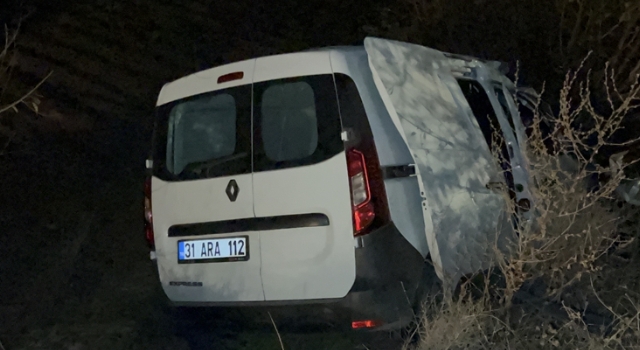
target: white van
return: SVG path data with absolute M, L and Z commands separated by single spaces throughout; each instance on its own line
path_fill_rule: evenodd
M 513 227 L 504 211 L 506 184 L 520 201 L 528 198 L 527 172 L 519 172 L 521 147 L 510 123 L 517 118 L 501 107 L 494 92 L 504 85 L 503 77 L 479 60 L 457 57 L 418 45 L 367 37 L 363 46 L 327 48 L 252 59 L 198 72 L 165 85 L 158 96 L 152 158 L 146 163 L 149 170 L 145 200 L 146 233 L 165 294 L 176 306 L 267 306 L 314 305 L 340 313 L 352 328 L 383 329 L 402 327 L 413 319 L 412 307 L 429 257 L 440 279 L 454 285 L 460 276 L 487 267 L 489 255 L 498 233 L 513 234 Z M 490 151 L 484 132 L 486 124 L 497 121 L 504 134 L 512 175 L 503 176 Z M 512 95 L 503 89 L 508 102 Z

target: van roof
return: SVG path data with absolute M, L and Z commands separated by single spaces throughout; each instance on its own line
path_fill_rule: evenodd
M 230 67 L 235 66 L 240 67 L 247 63 L 256 59 L 267 57 L 275 57 L 279 56 L 301 54 L 303 53 L 307 55 L 315 53 L 324 54 L 328 51 L 348 56 L 359 52 L 364 51 L 364 45 L 354 45 L 352 46 L 331 46 L 307 49 L 302 51 L 288 52 L 278 54 L 259 56 L 244 60 L 231 62 L 221 65 L 195 72 L 167 83 L 162 88 L 157 103 L 158 106 L 167 102 L 163 97 L 163 92 L 167 90 L 172 90 L 177 87 L 187 85 L 191 82 L 218 76 L 223 72 L 227 72 L 234 69 Z
M 174 98 L 168 98 L 163 93 L 177 89 L 180 90 L 186 86 L 193 84 L 199 85 L 203 83 L 203 80 L 207 80 L 238 69 L 241 67 L 247 67 L 249 62 L 259 58 L 301 54 L 309 55 L 314 53 L 323 54 L 327 52 L 335 53 L 339 55 L 348 56 L 361 53 L 365 49 L 363 44 L 355 45 L 330 46 L 311 48 L 306 50 L 269 55 L 259 56 L 244 60 L 232 62 L 192 73 L 167 83 L 162 88 L 158 97 L 157 104 L 159 106 Z M 486 68 L 492 69 L 501 74 L 505 74 L 506 65 L 502 62 L 490 60 L 486 60 L 466 55 L 443 52 L 447 57 L 454 59 L 458 59 L 470 62 L 474 61 L 481 64 L 484 64 Z M 238 81 L 238 84 L 244 84 L 246 81 Z
M 210 72 L 221 69 L 236 64 L 240 62 L 244 62 L 265 57 L 275 57 L 279 56 L 295 54 L 300 53 L 312 53 L 314 52 L 323 53 L 327 51 L 346 54 L 350 54 L 364 50 L 364 45 L 360 45 L 356 46 L 332 46 L 313 48 L 308 49 L 300 51 L 290 52 L 286 52 L 277 54 L 258 56 L 248 59 L 240 61 L 236 61 L 228 63 L 192 73 L 186 76 L 177 79 L 171 82 L 167 83 L 167 85 L 176 82 L 180 81 L 194 75 L 200 75 L 204 73 Z
M 320 47 L 312 48 L 301 51 L 299 52 L 316 52 L 333 51 L 343 53 L 348 53 L 358 51 L 362 51 L 360 50 L 364 49 L 364 45 L 354 45 L 346 46 L 348 45 L 345 45 L 341 46 L 332 46 Z

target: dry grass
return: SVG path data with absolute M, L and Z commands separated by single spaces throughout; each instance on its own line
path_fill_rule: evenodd
M 508 252 L 502 251 L 496 253 L 496 272 L 482 274 L 461 284 L 458 295 L 445 298 L 443 303 L 428 302 L 418 331 L 420 344 L 406 347 L 420 350 L 427 349 L 640 349 L 640 299 L 637 264 L 638 211 L 628 205 L 621 205 L 614 191 L 625 178 L 624 170 L 629 163 L 612 166 L 596 163 L 606 147 L 611 147 L 611 135 L 619 129 L 623 120 L 640 102 L 640 86 L 635 84 L 623 94 L 615 88 L 614 74 L 608 74 L 604 84 L 609 97 L 608 113 L 600 115 L 592 105 L 589 91 L 590 81 L 577 81 L 578 71 L 568 73 L 560 97 L 560 109 L 552 138 L 548 140 L 539 132 L 533 132 L 529 141 L 528 158 L 537 187 L 534 194 L 538 215 L 534 225 L 519 228 L 517 238 Z M 588 187 L 589 179 L 601 179 L 597 186 Z M 553 150 L 544 147 L 544 141 L 551 141 Z M 535 131 L 540 121 L 539 116 L 533 126 Z M 580 96 L 579 100 L 572 100 L 570 96 Z

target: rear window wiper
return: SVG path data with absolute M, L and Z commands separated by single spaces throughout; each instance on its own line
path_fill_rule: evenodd
M 187 164 L 182 172 L 189 172 L 199 174 L 204 170 L 207 171 L 216 166 L 230 161 L 239 159 L 244 158 L 248 156 L 248 152 L 243 152 L 235 154 L 219 158 L 212 159 L 204 161 L 194 162 Z

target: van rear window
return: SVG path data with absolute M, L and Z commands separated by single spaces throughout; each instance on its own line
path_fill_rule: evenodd
M 333 75 L 328 74 L 273 80 L 221 90 L 194 96 L 160 106 L 157 111 L 153 145 L 154 175 L 166 181 L 177 181 L 228 176 L 310 165 L 324 161 L 345 150 L 341 135 L 342 128 Z
M 251 173 L 251 86 L 243 86 L 195 96 L 159 107 L 154 138 L 154 172 L 157 176 L 166 180 L 181 180 L 205 178 Z
M 234 153 L 236 146 L 236 110 L 235 99 L 230 94 L 220 94 L 213 96 L 206 96 L 176 105 L 171 111 L 169 117 L 167 151 L 167 169 L 174 174 L 180 174 L 187 165 L 210 161 L 229 156 Z
M 318 122 L 316 112 L 315 98 L 313 89 L 306 81 L 270 85 L 264 92 L 262 96 L 261 113 L 262 137 L 265 154 L 268 159 L 275 162 L 289 161 L 303 159 L 312 155 L 318 146 Z
M 314 164 L 328 159 L 343 151 L 344 147 L 341 137 L 342 128 L 333 75 L 328 74 L 273 80 L 254 84 L 254 165 L 254 172 L 289 168 Z

